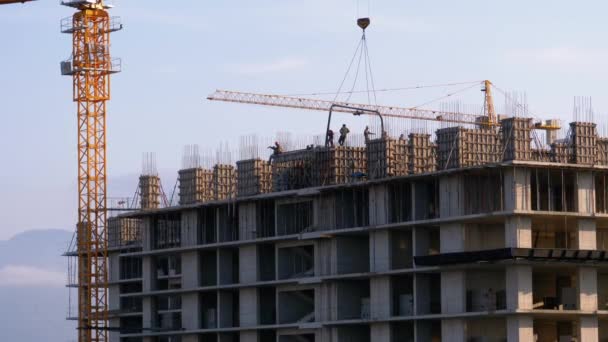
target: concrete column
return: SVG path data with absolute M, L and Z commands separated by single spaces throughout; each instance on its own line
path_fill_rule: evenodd
M 157 327 L 156 318 L 156 312 L 157 314 L 156 306 L 153 299 L 148 296 L 143 298 L 142 299 L 142 322 L 143 328 L 152 328 Z
M 110 330 L 108 333 L 109 342 L 120 342 L 120 332 L 116 330 L 117 331 Z M 118 318 L 110 318 L 108 322 L 110 328 L 120 328 L 120 319 Z
M 375 323 L 370 325 L 370 330 L 373 342 L 392 342 L 392 335 L 391 330 L 390 323 Z
M 201 275 L 200 259 L 198 251 L 189 251 L 181 254 L 182 288 L 187 289 L 195 288 L 199 287 L 200 283 Z
M 586 316 L 580 318 L 579 325 L 580 329 L 579 334 L 579 341 L 586 342 L 599 342 L 599 337 L 598 320 L 596 316 Z
M 442 314 L 453 314 L 466 312 L 466 281 L 465 272 L 461 271 L 443 271 L 441 274 L 441 306 Z
M 143 251 L 149 251 L 153 249 L 153 238 L 152 225 L 152 221 L 151 217 L 147 216 L 141 219 L 142 247 Z
M 532 267 L 524 265 L 511 265 L 506 267 L 506 294 L 507 308 L 508 310 L 529 309 L 533 309 Z
M 181 216 L 180 235 L 181 233 L 181 246 L 184 247 L 193 246 L 197 245 L 198 241 L 197 224 L 198 216 L 198 212 L 195 210 L 190 210 L 186 211 L 182 211 Z
M 387 277 L 378 277 L 370 279 L 370 318 L 373 320 L 386 319 L 390 317 L 392 312 L 392 295 L 390 277 L 386 276 Z
M 578 272 L 578 278 L 577 276 L 579 295 L 578 306 L 579 310 L 586 311 L 596 311 L 598 307 L 598 303 L 597 286 L 598 282 L 597 277 L 597 269 L 590 267 L 579 267 Z
M 257 342 L 259 341 L 258 332 L 256 331 L 241 331 L 239 341 L 242 342 Z M 274 341 L 269 341 L 272 342 Z
M 258 312 L 259 298 L 258 293 L 256 288 L 241 288 L 239 291 L 239 310 L 240 320 L 239 322 L 241 327 L 250 327 L 255 326 L 259 324 Z
M 507 319 L 507 342 L 530 342 L 534 341 L 533 322 L 533 318 L 528 316 L 508 316 Z
M 505 247 L 510 248 L 532 248 L 532 227 L 531 218 L 522 216 L 510 216 L 505 221 Z
M 441 323 L 442 335 L 442 342 L 465 342 L 466 329 L 465 328 L 465 321 L 461 319 L 443 319 Z
M 115 282 L 119 280 L 120 280 L 120 270 L 119 253 L 110 253 L 108 256 L 108 266 L 109 274 L 108 274 L 110 283 L 111 282 Z
M 441 218 L 460 216 L 464 214 L 464 209 L 463 205 L 464 201 L 464 193 L 462 176 L 458 175 L 448 175 L 440 178 L 439 185 L 439 210 Z
M 116 284 L 117 285 L 109 285 L 108 288 L 108 307 L 109 311 L 120 310 L 120 285 Z
M 315 321 L 318 322 L 333 321 L 337 320 L 337 310 L 338 306 L 337 295 L 337 288 L 336 283 L 320 283 L 315 292 Z
M 369 219 L 370 225 L 380 225 L 388 223 L 388 195 L 386 185 L 371 185 L 369 188 Z
M 519 210 L 531 210 L 531 194 L 530 173 L 530 169 L 518 168 L 506 168 L 504 171 L 504 184 L 503 188 L 504 200 L 504 210 L 508 211 Z
M 597 248 L 596 223 L 595 219 L 577 219 L 577 248 L 587 250 L 596 250 Z
M 156 286 L 155 282 L 156 278 L 156 266 L 154 261 L 154 257 L 149 255 L 144 255 L 146 256 L 142 256 L 142 288 L 143 292 L 148 292 L 154 290 Z
M 391 248 L 390 231 L 386 230 L 379 231 L 370 231 L 370 272 L 380 272 L 389 271 L 391 266 Z
M 256 231 L 257 227 L 256 220 L 256 202 L 247 202 L 245 203 L 240 203 L 238 212 L 239 218 L 239 240 L 244 240 L 255 239 L 257 234 Z
M 247 245 L 239 247 L 239 282 L 244 284 L 249 283 L 255 283 L 258 279 L 258 260 L 257 245 Z
M 594 176 L 592 171 L 581 171 L 576 173 L 576 202 L 577 208 L 579 213 L 585 213 L 589 214 L 595 212 L 595 191 Z
M 202 317 L 200 316 L 201 312 L 201 308 L 199 306 L 200 301 L 198 293 L 189 293 L 182 295 L 182 327 L 187 330 L 195 330 L 201 328 L 201 323 Z

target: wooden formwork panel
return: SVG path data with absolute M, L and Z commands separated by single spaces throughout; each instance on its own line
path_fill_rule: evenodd
M 314 186 L 313 178 L 314 166 L 314 149 L 301 150 L 285 152 L 273 157 L 271 166 L 272 172 L 272 187 L 273 191 L 281 191 L 293 189 L 299 189 Z
M 499 162 L 501 149 L 500 141 L 500 137 L 497 131 L 493 128 L 468 129 L 465 136 L 464 159 L 464 166 L 474 166 Z
M 572 149 L 572 154 L 573 162 L 577 164 L 595 164 L 598 156 L 597 133 L 595 123 L 583 122 L 571 122 L 570 126 Z
M 514 118 L 501 119 L 501 128 L 500 128 L 504 154 L 502 159 L 505 161 L 514 160 L 532 160 L 532 149 L 531 145 L 532 137 L 532 118 Z
M 338 146 L 336 147 L 315 149 L 314 168 L 314 178 L 313 182 L 316 186 L 342 184 L 352 182 L 356 179 L 352 176 L 357 173 L 362 173 L 366 172 L 367 160 L 366 152 L 365 148 L 359 147 L 354 147 Z
M 561 163 L 571 163 L 572 157 L 571 148 L 568 143 L 562 142 L 555 142 L 551 144 L 551 154 L 550 152 L 552 162 Z
M 178 171 L 179 187 L 179 204 L 189 204 L 199 202 L 204 202 L 213 200 L 214 196 L 213 185 L 213 171 L 211 170 L 199 168 L 182 169 Z
M 367 169 L 367 174 L 370 179 L 376 179 L 394 176 L 404 175 L 408 174 L 408 148 L 407 141 L 403 140 L 398 140 L 387 138 L 369 140 L 366 145 Z
M 406 159 L 407 157 L 408 171 L 409 174 L 415 174 L 435 171 L 437 167 L 436 160 L 437 147 L 431 141 L 431 134 L 410 133 L 408 137 Z
M 234 198 L 236 194 L 236 183 L 237 183 L 235 167 L 231 165 L 219 164 L 214 166 L 213 171 L 212 181 L 213 187 L 213 195 L 215 200 L 221 200 L 225 199 Z
M 141 219 L 130 218 L 112 217 L 107 219 L 108 231 L 108 243 L 109 247 L 117 247 L 133 245 L 134 246 L 140 246 L 142 241 L 141 232 Z
M 148 209 L 159 208 L 160 204 L 160 178 L 157 176 L 146 175 L 142 175 L 139 179 L 139 185 L 140 205 L 142 209 Z
M 447 169 L 459 168 L 463 166 L 465 162 L 464 155 L 464 146 L 465 136 L 467 129 L 460 127 L 448 127 L 436 131 L 437 141 L 436 139 L 437 149 L 437 167 L 442 170 Z
M 270 165 L 266 161 L 259 159 L 250 159 L 237 162 L 237 197 L 249 196 L 271 192 L 272 188 L 272 174 Z
M 598 163 L 601 165 L 608 165 L 608 138 L 598 138 L 597 142 L 598 148 Z

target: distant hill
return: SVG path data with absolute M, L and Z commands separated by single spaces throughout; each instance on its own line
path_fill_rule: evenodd
M 0 340 L 27 342 L 50 341 L 68 342 L 76 340 L 75 323 L 65 321 L 68 305 L 68 290 L 61 282 L 61 278 L 65 279 L 67 260 L 60 255 L 65 251 L 72 237 L 72 233 L 66 230 L 51 229 L 29 231 L 19 234 L 8 240 L 0 240 L 0 277 L 22 277 L 31 280 L 26 284 L 14 285 L 10 282 L 0 281 L 0 306 L 11 309 L 0 310 L 0 328 L 2 332 Z M 30 279 L 54 279 L 53 283 L 42 280 L 39 284 Z

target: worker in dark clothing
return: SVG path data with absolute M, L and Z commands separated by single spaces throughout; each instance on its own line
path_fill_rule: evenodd
M 347 135 L 350 131 L 346 126 L 344 123 L 339 131 L 340 135 L 338 142 L 340 146 L 343 146 L 345 142 Z
M 276 140 L 273 146 L 268 146 L 269 149 L 273 150 L 273 152 L 269 159 L 269 164 L 273 158 L 278 155 L 282 153 L 282 148 L 278 142 Z
M 370 140 L 370 135 L 374 135 L 374 133 L 370 132 L 369 128 L 370 127 L 366 126 L 364 132 L 365 143 L 368 143 Z
M 326 139 L 326 146 L 333 147 L 334 147 L 334 134 L 333 130 L 329 129 L 327 132 Z

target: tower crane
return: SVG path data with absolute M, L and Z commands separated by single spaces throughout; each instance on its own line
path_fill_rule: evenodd
M 439 111 L 426 109 L 376 105 L 351 103 L 347 102 L 339 102 L 316 99 L 277 95 L 252 93 L 224 90 L 217 90 L 207 97 L 208 100 L 269 106 L 304 109 L 320 111 L 329 111 L 332 106 L 334 106 L 333 111 L 338 112 L 357 114 L 365 114 L 372 115 L 377 111 L 382 117 L 388 117 L 434 121 L 447 122 L 459 124 L 497 125 L 496 116 L 494 113 L 493 104 L 490 93 L 486 91 L 487 112 L 492 113 L 491 115 L 479 115 L 455 112 Z M 358 113 L 357 109 L 365 110 L 363 113 Z M 485 81 L 486 86 L 490 85 L 489 81 Z
M 123 28 L 118 18 L 109 16 L 108 10 L 111 6 L 104 4 L 104 0 L 63 0 L 61 4 L 76 9 L 74 16 L 61 20 L 61 32 L 71 34 L 73 46 L 71 58 L 61 63 L 61 73 L 73 77 L 73 101 L 77 103 L 78 195 L 78 219 L 76 227 L 78 267 L 78 342 L 102 342 L 108 340 L 108 282 L 107 259 L 108 249 L 106 228 L 107 210 L 106 187 L 107 183 L 106 166 L 106 104 L 110 97 L 110 75 L 120 71 L 120 60 L 110 58 L 110 34 Z

